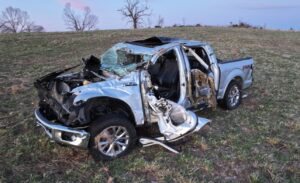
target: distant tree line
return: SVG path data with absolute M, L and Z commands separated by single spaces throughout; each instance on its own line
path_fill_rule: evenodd
M 239 28 L 244 28 L 259 29 L 264 29 L 267 27 L 263 26 L 255 26 L 243 21 L 240 21 L 237 23 L 230 22 L 230 26 L 228 27 Z

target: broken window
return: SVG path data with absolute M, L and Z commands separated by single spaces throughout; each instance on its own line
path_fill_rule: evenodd
M 102 69 L 111 72 L 118 75 L 119 76 L 124 76 L 131 72 L 135 70 L 142 64 L 150 60 L 152 56 L 150 55 L 138 53 L 128 47 L 131 45 L 120 43 L 111 48 L 104 53 L 101 57 L 101 63 Z

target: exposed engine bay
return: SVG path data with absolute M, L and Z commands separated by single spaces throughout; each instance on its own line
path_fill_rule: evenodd
M 91 56 L 88 60 L 83 59 L 84 66 L 82 71 L 65 74 L 67 72 L 78 67 L 79 65 L 59 71 L 54 72 L 47 75 L 39 79 L 35 82 L 35 86 L 38 90 L 39 98 L 41 99 L 39 105 L 44 111 L 48 118 L 55 120 L 64 124 L 68 126 L 76 126 L 80 122 L 84 124 L 88 123 L 84 117 L 84 112 L 83 108 L 76 108 L 73 104 L 74 96 L 70 93 L 74 88 L 105 80 L 105 78 L 99 69 L 100 64 L 100 60 L 94 56 Z

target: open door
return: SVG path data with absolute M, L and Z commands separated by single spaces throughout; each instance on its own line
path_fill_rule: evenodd
M 184 47 L 190 65 L 192 82 L 191 84 L 192 96 L 192 102 L 194 107 L 203 106 L 203 107 L 207 107 L 215 109 L 217 105 L 215 84 L 213 77 L 213 73 L 211 72 L 209 58 L 207 54 L 203 48 L 202 47 L 198 47 L 192 48 Z

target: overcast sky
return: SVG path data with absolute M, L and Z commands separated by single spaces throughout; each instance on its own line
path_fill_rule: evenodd
M 152 14 L 151 18 L 152 26 L 156 23 L 159 15 L 165 18 L 165 26 L 171 26 L 175 24 L 195 24 L 199 23 L 205 25 L 229 25 L 230 22 L 244 21 L 254 25 L 263 26 L 273 29 L 287 29 L 292 28 L 300 30 L 300 0 L 197 0 L 148 0 L 148 3 L 152 10 Z M 62 18 L 62 14 L 65 3 L 70 2 L 79 14 L 85 6 L 89 6 L 94 14 L 99 17 L 98 29 L 110 29 L 129 28 L 130 26 L 117 10 L 123 6 L 125 0 L 0 0 L 0 11 L 9 6 L 20 8 L 28 12 L 32 20 L 37 24 L 44 26 L 47 31 L 67 31 Z M 144 25 L 147 25 L 147 18 Z

